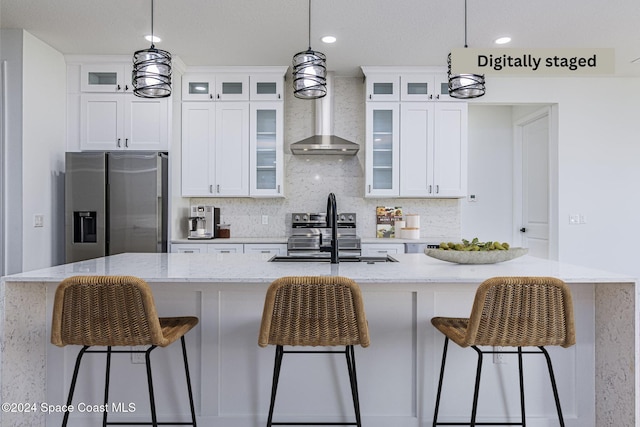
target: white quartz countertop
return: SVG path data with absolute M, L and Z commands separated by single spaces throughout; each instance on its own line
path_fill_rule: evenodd
M 3 277 L 3 281 L 24 282 L 57 282 L 72 275 L 134 275 L 151 282 L 268 283 L 279 277 L 291 275 L 340 275 L 352 278 L 360 283 L 459 283 L 478 283 L 493 276 L 553 276 L 570 283 L 622 283 L 635 282 L 634 277 L 526 256 L 502 263 L 481 265 L 461 265 L 433 259 L 421 254 L 401 254 L 392 256 L 400 262 L 374 264 L 346 262 L 335 265 L 325 262 L 268 262 L 269 256 L 262 254 L 127 253 L 118 255 L 62 265 Z
M 181 239 L 172 239 L 169 243 L 178 244 L 275 244 L 286 244 L 288 239 L 287 237 L 233 237 L 229 238 L 201 239 L 189 239 L 185 238 Z

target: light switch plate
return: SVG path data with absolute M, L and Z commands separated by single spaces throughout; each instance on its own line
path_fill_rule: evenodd
M 45 226 L 44 225 L 44 215 L 42 214 L 35 214 L 34 217 L 33 223 L 33 227 L 37 228 Z

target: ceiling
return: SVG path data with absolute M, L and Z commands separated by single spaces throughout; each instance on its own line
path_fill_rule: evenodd
M 464 46 L 464 0 L 311 0 L 311 47 L 327 55 L 327 67 L 338 75 L 359 75 L 361 65 L 445 66 L 448 52 L 453 48 Z M 290 65 L 292 55 L 309 47 L 308 0 L 155 0 L 154 33 L 163 39 L 155 46 L 176 55 L 188 66 L 213 65 Z M 468 45 L 475 48 L 494 48 L 493 39 L 508 34 L 513 40 L 507 47 L 522 48 L 550 48 L 559 47 L 616 48 L 616 74 L 640 76 L 640 61 L 632 63 L 640 54 L 640 1 L 636 0 L 468 0 Z M 151 0 L 0 0 L 0 27 L 5 28 L 23 28 L 64 54 L 129 54 L 150 46 L 142 37 L 151 31 Z M 338 41 L 330 46 L 318 39 L 328 34 L 336 36 Z

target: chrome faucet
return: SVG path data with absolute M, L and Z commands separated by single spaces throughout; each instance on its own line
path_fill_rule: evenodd
M 338 215 L 337 214 L 336 199 L 334 193 L 330 193 L 328 197 L 327 204 L 327 227 L 331 227 L 330 255 L 331 253 L 331 264 L 339 264 L 339 254 L 337 230 Z

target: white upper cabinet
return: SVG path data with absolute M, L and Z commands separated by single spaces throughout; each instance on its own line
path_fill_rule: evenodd
M 468 115 L 466 102 L 454 101 L 448 96 L 446 74 L 443 70 L 391 67 L 363 67 L 367 81 L 365 186 L 365 197 L 459 198 L 466 196 L 467 176 L 467 137 Z M 388 96 L 392 101 L 380 101 Z M 381 85 L 376 92 L 376 84 Z
M 283 141 L 283 102 L 259 101 L 250 103 L 250 196 L 284 197 L 283 184 L 284 178 Z
M 399 176 L 400 112 L 399 103 L 385 102 L 369 102 L 366 106 L 366 134 L 365 159 L 366 181 L 365 196 L 370 197 L 399 197 Z
M 463 102 L 408 102 L 401 105 L 401 127 L 400 132 L 402 136 L 400 154 L 400 195 L 404 197 L 432 197 L 441 198 L 464 197 L 466 193 L 467 167 L 467 104 Z
M 225 73 L 216 75 L 216 100 L 225 101 L 249 101 L 249 77 L 247 74 L 235 73 Z
M 211 68 L 199 67 L 196 72 L 188 71 L 183 77 L 182 130 L 182 197 L 284 197 L 283 186 L 283 99 L 282 92 L 284 77 L 287 67 L 233 67 Z
M 249 98 L 253 101 L 267 101 L 271 100 L 280 101 L 284 99 L 282 74 L 272 73 L 266 73 L 264 74 L 253 74 L 249 76 L 250 84 L 250 93 Z
M 85 150 L 147 150 L 162 151 L 168 149 L 169 103 L 166 98 L 156 99 L 139 98 L 131 94 L 92 94 L 86 93 L 81 96 L 80 101 L 81 126 L 80 137 L 80 149 Z
M 448 81 L 446 73 L 409 73 L 400 75 L 400 101 L 426 101 L 449 100 L 451 99 L 448 93 Z
M 82 92 L 106 92 L 111 93 L 133 92 L 132 81 L 132 63 L 91 63 L 81 65 L 81 78 L 80 87 Z
M 398 74 L 376 74 L 366 78 L 366 101 L 399 101 L 400 97 L 400 79 Z
M 211 73 L 185 73 L 182 77 L 182 101 L 213 101 L 216 91 L 215 75 Z

